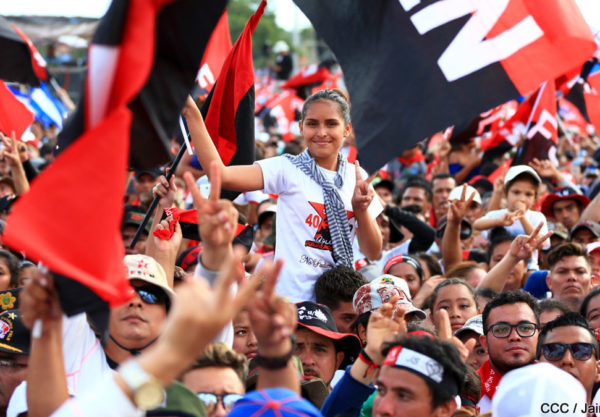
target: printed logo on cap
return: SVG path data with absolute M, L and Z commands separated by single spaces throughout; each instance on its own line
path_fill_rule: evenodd
M 4 317 L 0 321 L 0 339 L 7 340 L 7 341 L 11 339 L 12 335 L 12 323 L 8 324 L 6 320 L 5 322 Z
M 16 296 L 15 298 L 11 292 L 5 292 L 4 294 L 0 295 L 0 305 L 2 309 L 3 310 L 14 309 L 15 302 L 17 301 Z
M 311 320 L 316 319 L 324 323 L 327 323 L 327 318 L 325 314 L 319 309 L 312 310 L 308 310 L 305 306 L 301 306 L 298 310 L 298 314 L 299 320 Z

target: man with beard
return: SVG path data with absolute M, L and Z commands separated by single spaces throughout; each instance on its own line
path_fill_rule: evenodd
M 296 344 L 295 353 L 301 360 L 304 373 L 304 379 L 320 378 L 325 384 L 329 386 L 337 369 L 341 369 L 355 360 L 361 348 L 360 338 L 353 334 L 339 333 L 331 310 L 327 306 L 307 301 L 296 304 L 298 312 L 298 326 L 296 332 Z
M 538 337 L 539 323 L 539 314 L 536 300 L 528 293 L 516 290 L 502 293 L 488 303 L 485 308 L 482 315 L 484 334 L 480 338 L 482 347 L 488 351 L 489 358 L 477 372 L 481 379 L 481 398 L 478 404 L 481 414 L 491 410 L 492 400 L 502 376 L 512 370 L 528 365 L 535 360 Z

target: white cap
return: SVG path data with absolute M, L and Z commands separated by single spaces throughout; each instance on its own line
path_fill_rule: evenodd
M 586 245 L 586 248 L 589 254 L 599 249 L 600 249 L 600 242 L 594 242 Z
M 480 314 L 475 316 L 474 316 L 467 320 L 463 326 L 463 327 L 457 330 L 454 335 L 457 337 L 459 337 L 467 331 L 471 331 L 476 333 L 479 335 L 484 335 L 483 328 L 482 315 Z
M 482 202 L 481 197 L 478 191 L 472 186 L 467 184 L 466 189 L 465 201 L 469 199 L 472 194 L 476 194 L 472 200 L 482 206 Z M 448 199 L 449 201 L 456 200 L 460 200 L 461 198 L 463 189 L 465 185 L 461 185 L 454 188 L 450 193 Z
M 281 40 L 280 40 L 276 42 L 273 48 L 273 52 L 277 54 L 279 53 L 286 52 L 286 53 L 289 52 L 289 47 L 285 41 Z
M 511 167 L 507 172 L 505 176 L 504 183 L 506 185 L 519 175 L 526 173 L 533 177 L 538 184 L 538 185 L 542 183 L 541 179 L 537 173 L 534 169 L 526 165 L 517 165 Z
M 539 363 L 516 369 L 504 375 L 493 398 L 492 405 L 492 415 L 500 417 L 533 417 L 562 416 L 583 417 L 587 415 L 583 410 L 587 398 L 585 389 L 580 382 L 568 373 L 553 365 L 546 363 Z M 550 409 L 551 404 L 558 408 Z

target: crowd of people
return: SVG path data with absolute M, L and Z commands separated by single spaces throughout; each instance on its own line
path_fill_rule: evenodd
M 106 321 L 88 312 L 65 316 L 52 275 L 11 247 L 0 251 L 0 410 L 6 416 L 272 416 L 477 416 L 600 415 L 600 287 L 600 186 L 597 136 L 559 138 L 558 165 L 538 159 L 497 172 L 512 152 L 482 160 L 476 137 L 455 144 L 448 137 L 433 149 L 420 142 L 371 175 L 346 156 L 354 141 L 349 99 L 343 91 L 326 89 L 307 97 L 299 118 L 299 137 L 285 144 L 277 131 L 269 131 L 269 141 L 256 144 L 257 163 L 247 166 L 224 166 L 206 128 L 196 102 L 189 97 L 183 111 L 201 169 L 178 169 L 169 181 L 161 169 L 132 172 L 125 199 L 122 232 L 125 248 L 124 269 L 134 291 L 131 301 L 110 307 Z M 38 125 L 36 141 L 26 143 L 4 131 L 0 153 L 0 211 L 2 228 L 14 201 L 52 160 L 50 150 L 57 138 Z M 133 246 L 131 241 L 154 197 L 160 198 L 153 219 Z M 180 222 L 183 210 L 190 210 L 198 226 Z M 241 193 L 236 200 L 221 199 L 222 188 Z

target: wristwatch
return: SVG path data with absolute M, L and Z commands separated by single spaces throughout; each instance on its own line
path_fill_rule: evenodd
M 163 403 L 166 397 L 166 393 L 164 388 L 158 380 L 144 370 L 135 359 L 131 359 L 122 364 L 118 370 L 119 374 L 125 383 L 133 393 L 133 399 L 136 406 L 140 409 L 145 411 L 157 408 Z

